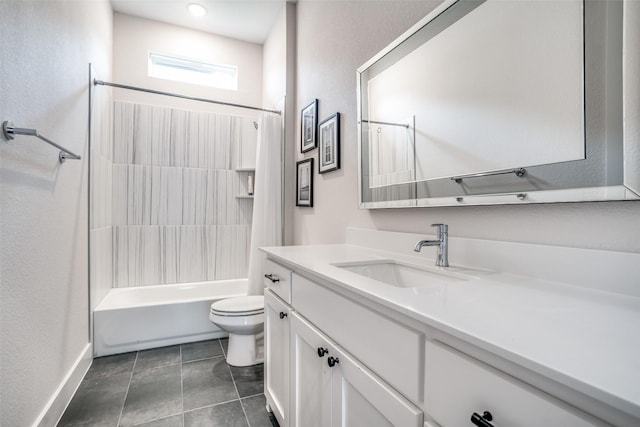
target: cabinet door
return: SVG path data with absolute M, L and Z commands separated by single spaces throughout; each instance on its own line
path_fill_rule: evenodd
M 291 396 L 291 426 L 304 427 L 325 427 L 330 426 L 331 404 L 331 373 L 326 362 L 328 355 L 333 349 L 319 332 L 295 313 L 291 317 Z
M 290 311 L 289 307 L 276 297 L 273 292 L 265 290 L 265 372 L 264 385 L 267 404 L 273 412 L 281 427 L 289 426 L 289 361 Z
M 350 426 L 385 427 L 389 426 L 408 427 L 421 427 L 423 423 L 423 412 L 411 403 L 376 376 L 375 376 L 346 353 L 338 349 L 332 352 L 333 359 L 332 378 L 332 426 L 346 427 Z

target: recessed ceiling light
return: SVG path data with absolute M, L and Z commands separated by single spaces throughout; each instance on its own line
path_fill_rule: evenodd
M 206 15 L 207 14 L 207 10 L 202 5 L 194 3 L 192 3 L 187 6 L 187 8 L 192 15 L 196 17 L 201 17 Z

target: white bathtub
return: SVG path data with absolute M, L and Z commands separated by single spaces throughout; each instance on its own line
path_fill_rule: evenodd
M 170 345 L 222 337 L 228 335 L 209 321 L 209 312 L 211 303 L 218 300 L 247 294 L 247 279 L 231 280 L 111 289 L 94 311 L 94 356 L 101 356 Z

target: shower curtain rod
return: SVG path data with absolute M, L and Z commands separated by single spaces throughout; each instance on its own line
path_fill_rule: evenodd
M 138 91 L 155 94 L 168 96 L 191 100 L 222 105 L 255 110 L 281 115 L 281 111 L 267 109 L 239 104 L 213 100 L 204 98 L 193 97 L 179 94 L 132 86 L 102 81 L 100 80 L 94 79 L 94 85 L 98 85 L 109 86 L 118 88 Z

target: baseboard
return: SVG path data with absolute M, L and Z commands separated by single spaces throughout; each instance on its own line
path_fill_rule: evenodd
M 92 344 L 88 343 L 80 354 L 78 358 L 50 399 L 41 413 L 33 425 L 33 427 L 52 427 L 56 425 L 62 416 L 71 399 L 76 391 L 90 366 L 92 361 Z

